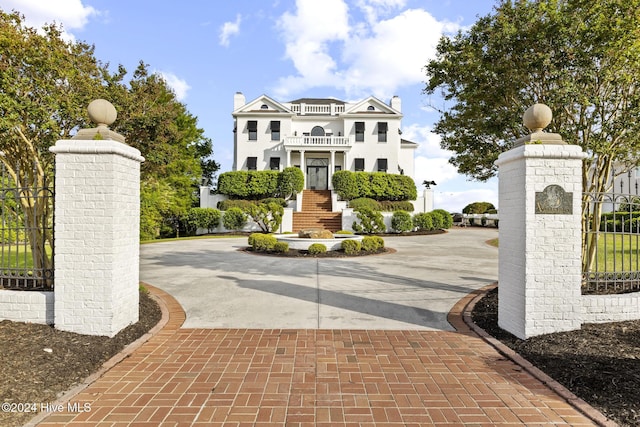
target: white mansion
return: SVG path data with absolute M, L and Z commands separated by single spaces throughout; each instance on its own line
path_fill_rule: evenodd
M 373 96 L 358 102 L 349 103 L 335 99 L 303 99 L 282 103 L 264 95 L 248 103 L 242 93 L 235 93 L 234 98 L 234 159 L 233 170 L 279 170 L 291 166 L 300 167 L 305 175 L 305 190 L 330 190 L 333 172 L 340 170 L 399 173 L 414 177 L 414 154 L 417 144 L 402 139 L 400 130 L 402 116 L 400 99 L 394 96 L 388 106 Z

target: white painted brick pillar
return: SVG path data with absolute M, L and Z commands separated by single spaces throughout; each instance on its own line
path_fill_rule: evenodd
M 541 131 L 551 120 L 551 111 L 540 103 L 525 112 L 525 123 L 534 133 L 517 141 L 513 149 L 500 155 L 496 163 L 499 168 L 499 309 L 498 320 L 500 327 L 523 339 L 542 334 L 579 329 L 582 321 L 581 286 L 581 227 L 582 161 L 585 156 L 580 146 L 565 144 L 559 135 Z M 532 123 L 539 118 L 543 124 Z M 549 115 L 541 120 L 540 114 Z
M 139 309 L 139 227 L 140 205 L 140 164 L 144 159 L 138 150 L 124 144 L 124 138 L 105 127 L 115 121 L 115 109 L 108 104 L 113 111 L 101 104 L 113 117 L 98 119 L 100 111 L 92 111 L 93 102 L 89 109 L 91 118 L 98 124 L 98 128 L 81 130 L 72 140 L 60 140 L 50 149 L 56 156 L 55 191 L 55 287 L 54 320 L 56 328 L 83 334 L 113 336 L 125 327 L 138 321 Z

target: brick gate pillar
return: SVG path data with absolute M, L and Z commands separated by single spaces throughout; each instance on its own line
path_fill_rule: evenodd
M 138 321 L 139 307 L 139 225 L 140 203 L 140 163 L 144 160 L 139 151 L 125 144 L 122 136 L 107 128 L 116 118 L 115 108 L 105 100 L 96 100 L 89 105 L 89 116 L 99 126 L 82 130 L 71 140 L 60 140 L 50 149 L 56 156 L 55 191 L 55 271 L 54 320 L 56 328 L 84 334 L 113 336 L 123 328 Z
M 499 326 L 522 339 L 541 334 L 578 329 L 581 325 L 581 222 L 582 160 L 585 156 L 580 146 L 565 144 L 560 135 L 541 131 L 552 121 L 551 110 L 544 104 L 535 104 L 524 113 L 524 124 L 533 132 L 528 136 L 517 140 L 513 149 L 500 155 L 496 163 L 499 168 Z

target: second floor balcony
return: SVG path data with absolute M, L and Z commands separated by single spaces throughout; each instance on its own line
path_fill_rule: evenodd
M 290 137 L 285 137 L 284 142 L 285 147 L 290 147 L 309 148 L 314 147 L 329 148 L 333 147 L 342 149 L 351 147 L 353 141 L 351 137 L 347 136 L 288 136 Z

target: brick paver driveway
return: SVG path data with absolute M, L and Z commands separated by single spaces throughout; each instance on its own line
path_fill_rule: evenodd
M 434 330 L 439 323 L 416 325 L 420 317 L 389 315 L 390 323 L 404 322 L 413 328 L 200 328 L 186 327 L 182 303 L 160 289 L 152 288 L 168 308 L 169 320 L 162 330 L 81 392 L 67 398 L 71 403 L 89 404 L 91 412 L 53 414 L 39 424 L 43 427 L 66 425 L 81 426 L 422 426 L 525 425 L 593 425 L 592 421 L 543 384 L 466 328 L 458 313 L 466 301 L 459 302 L 449 317 L 457 329 Z M 464 271 L 472 265 L 441 265 L 441 272 L 448 269 L 453 277 L 477 277 L 483 274 L 454 273 L 457 267 Z M 451 288 L 443 287 L 441 296 L 448 301 L 452 294 L 463 293 L 458 284 Z M 412 272 L 402 286 L 417 285 Z M 361 298 L 364 288 L 349 289 Z M 359 310 L 358 316 L 375 314 Z M 475 287 L 482 286 L 482 280 L 475 280 Z M 437 281 L 423 277 L 426 284 Z M 330 306 L 342 310 L 350 308 Z

